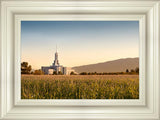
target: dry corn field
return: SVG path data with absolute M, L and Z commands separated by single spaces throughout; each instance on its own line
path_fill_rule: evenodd
M 22 75 L 21 78 L 21 98 L 24 99 L 138 99 L 139 97 L 139 75 L 72 75 L 68 76 L 62 75 Z

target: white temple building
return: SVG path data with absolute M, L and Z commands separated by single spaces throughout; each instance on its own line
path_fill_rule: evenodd
M 41 68 L 44 73 L 50 75 L 48 74 L 53 74 L 55 71 L 58 75 L 58 73 L 61 73 L 65 75 L 70 75 L 71 72 L 75 72 L 74 73 L 76 72 L 72 69 L 68 67 L 63 67 L 63 66 L 59 64 L 58 56 L 58 52 L 56 51 L 55 55 L 55 59 L 52 65 L 50 66 L 42 66 Z

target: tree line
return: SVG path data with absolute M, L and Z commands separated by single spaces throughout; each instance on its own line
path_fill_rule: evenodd
M 82 72 L 78 75 L 117 75 L 130 74 L 139 74 L 139 67 L 134 68 L 136 69 L 129 69 L 131 70 L 127 69 L 126 70 L 125 72 L 104 72 L 100 73 L 96 72 Z M 39 69 L 32 71 L 32 66 L 27 63 L 29 62 L 22 62 L 21 65 L 21 74 L 27 74 L 40 75 L 44 75 L 44 72 L 40 69 Z M 55 71 L 54 70 L 53 75 L 63 75 L 63 74 L 60 70 L 58 73 Z M 71 71 L 70 75 L 77 75 L 76 73 L 72 72 Z
M 31 71 L 32 69 L 31 65 L 28 64 L 28 62 L 22 62 L 21 65 L 21 74 L 30 74 L 39 75 L 43 75 L 45 73 L 40 69 L 38 69 L 34 71 Z
M 81 72 L 80 75 L 114 75 L 127 74 L 139 74 L 139 68 L 137 67 L 134 69 L 130 69 L 132 70 L 126 69 L 126 72 L 104 72 L 100 73 L 96 72 Z
M 27 74 L 40 75 L 44 75 L 44 72 L 40 69 L 39 69 L 32 71 L 32 69 L 31 65 L 28 64 L 28 62 L 22 62 L 21 65 L 21 74 Z M 63 75 L 63 74 L 60 70 L 58 73 L 55 71 L 54 70 L 53 75 Z M 76 73 L 71 72 L 71 76 L 72 75 Z

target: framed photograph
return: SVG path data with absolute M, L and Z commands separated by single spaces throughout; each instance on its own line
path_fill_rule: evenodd
M 5 0 L 1 2 L 1 39 L 0 43 L 1 47 L 0 66 L 0 119 L 4 120 L 9 119 L 19 119 L 23 120 L 46 119 L 98 119 L 115 120 L 122 119 L 145 120 L 143 119 L 156 120 L 160 120 L 160 78 L 159 73 L 160 63 L 159 65 L 160 43 L 159 33 L 160 26 L 159 22 L 160 2 L 148 0 L 149 1 L 110 1 L 106 0 L 100 1 L 42 1 L 37 0 L 31 1 L 27 0 L 22 1 L 18 0 L 9 1 Z
M 21 99 L 139 99 L 139 53 L 138 55 L 139 47 L 139 21 L 21 21 Z M 42 66 L 43 64 L 46 65 L 51 61 L 54 62 L 49 66 Z M 51 57 L 52 51 L 54 51 L 54 59 Z M 55 44 L 58 43 L 59 47 Z M 128 48 L 124 46 L 128 45 Z M 115 34 L 117 36 L 112 36 Z M 63 64 L 59 63 L 62 62 Z

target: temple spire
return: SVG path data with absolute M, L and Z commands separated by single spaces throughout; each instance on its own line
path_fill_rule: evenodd
M 57 48 L 57 44 L 56 46 L 55 59 L 53 65 L 54 66 L 59 66 L 58 55 Z
M 56 53 L 57 51 L 57 43 L 56 45 Z

